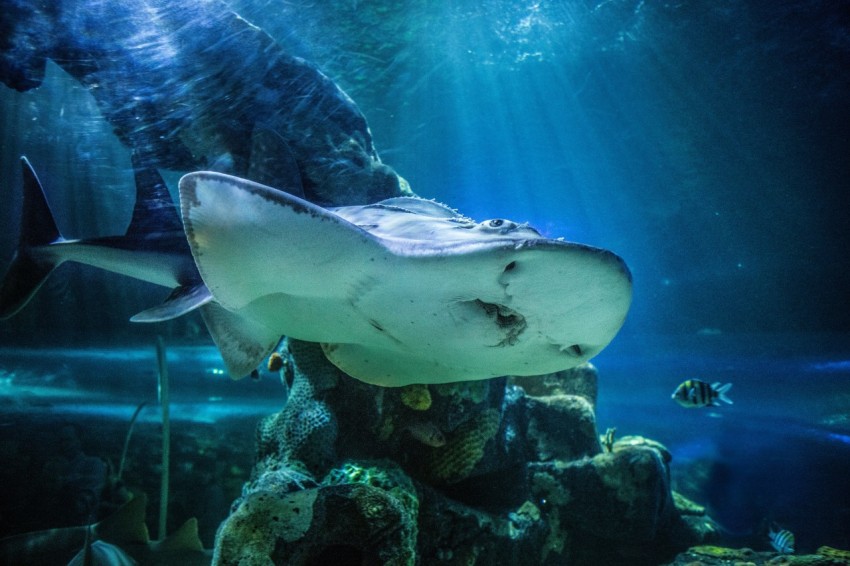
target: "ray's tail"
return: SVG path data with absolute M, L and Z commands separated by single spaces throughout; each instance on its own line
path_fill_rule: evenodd
M 33 168 L 25 156 L 21 158 L 23 181 L 23 193 L 22 216 L 17 249 L 11 264 L 0 285 L 0 319 L 4 320 L 13 316 L 27 304 L 60 262 L 49 254 L 38 254 L 38 249 L 64 240 L 59 232 L 42 187 Z

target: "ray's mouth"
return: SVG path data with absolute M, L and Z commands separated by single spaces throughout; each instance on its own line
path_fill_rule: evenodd
M 578 344 L 573 344 L 565 347 L 561 347 L 561 351 L 568 353 L 577 357 L 581 357 L 584 353 L 582 347 Z
M 558 349 L 560 353 L 564 354 L 572 358 L 580 358 L 584 360 L 588 360 L 592 358 L 601 351 L 602 348 L 592 344 L 580 344 L 576 343 L 567 345 L 556 344 L 553 340 L 552 347 Z
M 486 302 L 476 298 L 472 303 L 481 308 L 487 317 L 495 323 L 504 338 L 494 346 L 502 347 L 515 345 L 518 341 L 520 335 L 524 332 L 527 327 L 527 323 L 525 317 L 518 312 L 504 305 Z
M 525 316 L 519 312 L 502 304 L 486 302 L 480 299 L 468 300 L 464 304 L 473 306 L 485 315 L 495 326 L 498 332 L 503 337 L 491 347 L 508 347 L 517 345 L 522 334 L 526 331 L 528 324 Z M 565 344 L 550 337 L 548 340 L 552 349 L 557 350 L 559 354 L 572 358 L 590 359 L 601 349 L 591 344 L 569 343 Z

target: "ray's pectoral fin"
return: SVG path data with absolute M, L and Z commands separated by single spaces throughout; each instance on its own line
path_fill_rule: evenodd
M 186 285 L 175 288 L 162 304 L 145 310 L 131 317 L 131 322 L 146 323 L 161 322 L 179 317 L 208 303 L 213 300 L 212 294 L 202 282 L 192 285 Z
M 178 183 L 186 237 L 200 274 L 218 303 L 234 313 L 265 296 L 283 294 L 304 299 L 316 298 L 339 302 L 346 291 L 335 283 L 351 263 L 364 264 L 385 251 L 375 238 L 343 218 L 288 193 L 239 178 L 208 172 L 196 172 L 184 176 Z M 290 269 L 282 278 L 279 268 L 298 265 L 300 269 Z M 291 331 L 283 324 L 277 331 Z
M 260 323 L 227 310 L 216 303 L 210 302 L 201 307 L 200 312 L 211 336 L 221 354 L 228 372 L 232 378 L 237 379 L 250 375 L 272 351 L 281 339 L 280 333 L 272 330 Z

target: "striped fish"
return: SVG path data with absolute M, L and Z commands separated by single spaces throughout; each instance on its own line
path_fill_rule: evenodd
M 794 553 L 795 538 L 793 533 L 786 529 L 775 531 L 771 527 L 769 534 L 771 545 L 778 553 L 785 554 L 790 554 Z
M 696 379 L 689 379 L 680 384 L 670 397 L 682 406 L 688 408 L 693 408 L 711 406 L 720 406 L 720 401 L 730 404 L 733 402 L 725 395 L 732 387 L 731 383 L 722 385 L 718 382 L 712 384 Z

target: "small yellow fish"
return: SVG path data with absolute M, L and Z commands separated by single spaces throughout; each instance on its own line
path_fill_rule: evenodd
M 417 421 L 409 424 L 405 427 L 416 440 L 428 446 L 435 447 L 440 447 L 445 445 L 446 439 L 444 435 L 440 429 L 430 421 Z
M 272 372 L 279 371 L 284 368 L 285 360 L 279 352 L 274 352 L 269 356 L 268 363 L 268 370 Z

